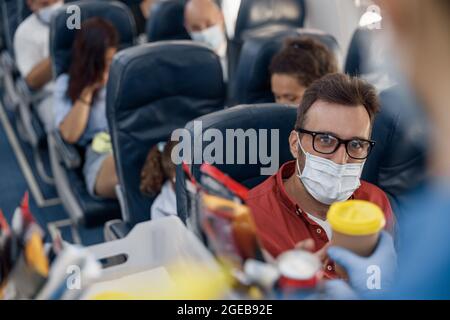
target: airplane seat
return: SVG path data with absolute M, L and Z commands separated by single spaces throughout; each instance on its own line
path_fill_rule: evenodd
M 234 129 L 240 129 L 250 134 L 253 130 L 259 142 L 248 140 L 238 148 L 237 138 L 234 142 L 234 157 L 232 162 L 223 160 L 223 164 L 212 164 L 220 170 L 245 186 L 251 188 L 262 182 L 277 171 L 282 164 L 293 159 L 289 149 L 288 138 L 295 125 L 297 109 L 292 107 L 278 104 L 256 104 L 236 106 L 195 119 L 202 122 L 202 131 L 198 130 L 194 131 L 194 122 L 188 123 L 185 128 L 190 132 L 191 141 L 203 141 L 202 135 L 209 129 L 218 129 L 223 135 L 223 150 L 229 147 L 230 141 L 226 141 L 227 130 Z M 182 166 L 178 165 L 176 169 L 176 193 L 178 214 L 185 220 L 191 216 L 187 187 L 185 181 Z M 249 154 L 250 149 L 256 144 L 258 153 L 262 152 L 260 145 L 267 141 L 267 155 L 274 157 L 273 163 L 269 164 L 258 156 L 251 165 Z M 193 163 L 194 149 L 192 148 L 189 167 L 194 178 L 198 180 L 199 176 L 201 163 Z M 245 152 L 245 164 L 238 164 L 237 159 L 241 152 Z M 204 141 L 199 149 L 202 153 L 209 144 Z M 261 168 L 272 169 L 262 174 Z
M 336 39 L 331 35 L 318 30 L 310 29 L 293 29 L 281 30 L 278 28 L 268 28 L 258 32 L 255 36 L 245 41 L 241 54 L 239 63 L 236 72 L 235 80 L 232 87 L 230 100 L 235 104 L 266 103 L 273 102 L 274 98 L 271 89 L 269 67 L 272 59 L 275 54 L 280 51 L 286 38 L 300 36 L 305 36 L 313 38 L 321 42 L 334 52 L 338 62 L 341 55 L 339 46 Z
M 241 0 L 236 21 L 234 28 L 234 33 L 229 42 L 229 67 L 230 78 L 233 82 L 235 71 L 239 62 L 241 49 L 246 39 L 252 37 L 252 33 L 262 28 L 271 27 L 278 27 L 279 29 L 294 28 L 299 28 L 303 27 L 306 14 L 306 6 L 304 0 Z
M 7 49 L 0 58 L 2 67 L 5 71 L 4 84 L 6 93 L 4 97 L 5 105 L 11 110 L 16 112 L 15 118 L 18 132 L 20 138 L 31 146 L 35 165 L 38 174 L 42 181 L 53 186 L 54 182 L 52 176 L 47 171 L 44 164 L 43 155 L 46 151 L 47 147 L 47 141 L 46 132 L 43 124 L 38 115 L 35 105 L 44 99 L 47 95 L 43 92 L 33 90 L 29 87 L 17 68 L 15 60 L 14 43 L 14 37 L 16 30 L 21 23 L 32 13 L 25 0 L 7 0 L 2 3 L 2 15 L 5 26 L 5 36 Z M 66 0 L 67 3 L 72 1 Z
M 365 28 L 357 28 L 352 37 L 347 54 L 345 65 L 345 73 L 355 76 L 360 76 L 365 73 L 372 71 L 367 69 L 367 60 L 369 59 L 370 53 L 368 49 L 369 44 L 373 38 L 377 30 L 372 30 Z
M 159 142 L 168 141 L 173 130 L 184 127 L 186 123 L 201 116 L 224 108 L 226 91 L 219 57 L 206 46 L 188 41 L 177 40 L 145 44 L 125 50 L 116 55 L 112 64 L 107 90 L 107 115 L 110 128 L 118 177 L 120 182 L 119 199 L 122 199 L 122 222 L 108 224 L 105 233 L 113 233 L 115 238 L 121 238 L 137 223 L 150 219 L 150 207 L 154 199 L 143 195 L 140 191 L 140 174 L 149 150 Z
M 421 186 L 426 178 L 427 147 L 427 132 L 430 132 L 426 122 L 426 118 L 416 101 L 411 97 L 415 96 L 402 85 L 397 85 L 380 93 L 381 109 L 375 120 L 371 138 L 377 142 L 364 167 L 362 179 L 375 184 L 387 193 L 397 217 L 401 214 L 397 211 L 402 205 L 408 193 Z
M 13 41 L 15 32 L 20 23 L 30 14 L 30 12 L 24 0 L 3 0 L 0 5 L 1 15 L 2 35 L 4 50 L 2 50 L 0 58 L 0 65 L 3 70 L 3 82 L 5 90 L 5 103 L 8 108 L 14 111 L 20 102 L 21 97 L 20 97 L 16 87 L 16 82 L 20 75 L 15 63 L 14 56 L 15 58 Z
M 25 0 L 4 0 L 1 5 L 2 7 L 2 11 L 1 15 L 2 19 L 2 27 L 4 35 L 5 46 L 12 56 L 14 56 L 14 50 L 13 41 L 15 32 L 22 21 L 31 14 L 31 12 L 28 7 Z
M 0 77 L 0 81 L 3 86 L 3 81 L 5 70 L 6 67 L 3 64 L 2 57 L 6 51 L 7 49 L 5 33 L 4 19 L 3 14 L 3 10 L 2 8 L 3 4 L 4 3 L 0 4 L 0 15 L 1 19 L 0 26 L 0 71 L 1 69 Z
M 33 105 L 41 99 L 42 95 L 30 89 L 21 75 L 18 69 L 15 61 L 14 42 L 14 35 L 18 27 L 31 13 L 27 5 L 25 0 L 7 0 L 1 3 L 1 11 L 5 48 L 0 57 L 0 67 L 3 71 L 3 85 L 5 90 L 3 98 L 4 103 L 9 110 L 17 112 L 15 118 L 19 135 L 23 141 L 29 143 L 32 148 L 35 165 L 38 173 L 42 180 L 51 185 L 53 181 L 44 168 L 42 157 L 42 152 L 46 146 L 46 139 L 44 127 Z
M 347 54 L 344 68 L 346 73 L 355 76 L 360 76 L 375 86 L 380 91 L 384 91 L 397 84 L 390 65 L 391 54 L 383 33 L 376 29 L 357 28 L 352 37 Z
M 88 227 L 96 226 L 114 218 L 120 217 L 120 206 L 118 201 L 98 199 L 90 196 L 86 188 L 82 172 L 83 155 L 79 153 L 76 146 L 68 144 L 61 137 L 58 130 L 48 135 L 48 141 L 52 171 L 55 179 L 56 188 L 64 206 L 70 217 L 75 224 L 82 224 Z M 134 20 L 128 8 L 122 3 L 115 1 L 80 1 L 71 3 L 79 6 L 81 14 L 81 22 L 92 17 L 101 17 L 111 22 L 117 29 L 120 39 L 120 48 L 125 48 L 134 45 L 136 34 Z M 70 29 L 66 27 L 66 21 L 68 17 L 66 10 L 68 6 L 67 4 L 56 12 L 51 22 L 50 41 L 50 51 L 55 79 L 60 75 L 68 70 L 70 62 L 72 45 L 76 29 Z
M 3 23 L 0 23 L 0 55 L 6 47 L 5 41 L 3 27 Z M 1 16 L 1 12 L 0 10 L 0 14 Z
M 184 10 L 185 0 L 167 0 L 158 2 L 153 6 L 146 27 L 147 41 L 152 42 L 167 40 L 189 40 L 191 39 L 184 26 Z
M 141 0 L 120 0 L 118 1 L 122 2 L 128 6 L 134 5 L 137 4 L 139 4 L 143 1 Z
M 244 34 L 250 30 L 254 30 L 269 25 L 284 25 L 292 27 L 299 27 L 303 26 L 306 13 L 305 1 L 301 0 L 279 0 L 275 1 L 269 0 L 241 0 L 241 3 L 236 21 L 234 37 L 236 39 L 243 39 Z

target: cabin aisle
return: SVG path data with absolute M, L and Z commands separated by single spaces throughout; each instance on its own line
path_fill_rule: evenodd
M 46 232 L 46 240 L 49 240 L 48 229 L 48 225 L 53 223 L 60 226 L 60 230 L 64 239 L 69 242 L 74 243 L 73 231 L 69 224 L 69 217 L 60 203 L 58 196 L 54 187 L 46 184 L 40 179 L 34 166 L 34 162 L 31 148 L 20 139 L 15 124 L 13 112 L 7 110 L 2 103 L 3 99 L 0 102 L 0 166 L 1 170 L 0 181 L 0 209 L 2 209 L 8 221 L 10 222 L 15 209 L 19 204 L 24 193 L 28 190 L 30 197 L 30 206 L 31 210 L 39 224 Z M 103 242 L 103 228 L 88 229 L 79 227 L 78 232 L 82 244 L 89 245 Z M 44 155 L 45 166 L 49 168 L 48 155 Z M 3 96 L 2 91 L 0 88 L 0 95 Z

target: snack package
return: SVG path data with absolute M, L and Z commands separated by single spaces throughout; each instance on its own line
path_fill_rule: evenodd
M 210 164 L 203 164 L 200 168 L 200 176 L 198 181 L 193 177 L 187 165 L 183 164 L 183 170 L 188 196 L 188 202 L 191 215 L 190 220 L 197 228 L 208 246 L 222 262 L 226 262 L 234 267 L 241 269 L 245 260 L 250 259 L 264 261 L 260 244 L 256 234 L 256 230 L 250 210 L 245 204 L 249 190 Z
M 203 229 L 207 236 L 217 256 L 230 262 L 237 267 L 241 267 L 246 259 L 263 260 L 261 249 L 256 234 L 256 229 L 249 208 L 242 204 L 227 199 L 212 195 L 203 194 L 202 199 L 203 209 L 202 207 L 201 218 Z
M 200 168 L 201 176 L 200 184 L 205 191 L 209 194 L 235 201 L 236 202 L 243 203 L 247 200 L 248 194 L 248 189 L 225 174 L 215 167 L 205 162 Z
M 44 284 L 48 276 L 49 268 L 49 262 L 44 249 L 44 245 L 43 241 L 44 233 L 36 222 L 29 208 L 29 196 L 26 192 L 20 205 L 15 211 L 12 221 L 12 227 L 8 229 L 8 234 L 3 241 L 1 256 L 2 258 L 2 291 L 4 299 L 29 299 L 33 298 Z M 2 225 L 6 224 L 3 221 Z

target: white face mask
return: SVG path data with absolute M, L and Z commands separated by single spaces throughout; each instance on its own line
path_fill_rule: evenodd
M 63 6 L 63 2 L 61 1 L 55 3 L 54 4 L 43 8 L 36 12 L 36 14 L 39 20 L 43 23 L 47 25 L 50 25 L 51 19 L 53 15 L 57 9 Z
M 354 191 L 360 187 L 360 178 L 365 162 L 359 163 L 339 165 L 330 160 L 305 152 L 300 143 L 300 139 L 298 137 L 298 144 L 300 148 L 305 155 L 305 166 L 302 173 L 297 175 L 309 193 L 318 201 L 324 204 L 330 205 L 335 202 L 344 201 L 350 198 Z M 298 158 L 296 161 L 298 172 L 300 173 Z
M 209 28 L 196 32 L 191 32 L 190 35 L 193 41 L 203 43 L 211 47 L 214 51 L 218 52 L 225 43 L 226 41 L 225 35 L 221 25 L 217 24 Z

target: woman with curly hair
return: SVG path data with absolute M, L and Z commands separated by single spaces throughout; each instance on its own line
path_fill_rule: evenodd
M 143 194 L 150 196 L 158 195 L 152 205 L 151 210 L 151 219 L 159 218 L 171 215 L 177 215 L 175 189 L 175 169 L 176 167 L 171 158 L 171 152 L 177 142 L 175 141 L 169 141 L 166 143 L 160 143 L 152 148 L 149 152 L 142 170 L 141 173 L 141 182 L 140 189 Z
M 276 54 L 272 60 L 269 70 L 271 75 L 271 85 L 273 94 L 277 103 L 293 105 L 298 106 L 306 89 L 311 83 L 327 74 L 338 72 L 337 63 L 333 53 L 323 44 L 311 38 L 305 37 L 298 37 L 294 38 L 287 38 L 281 51 Z

